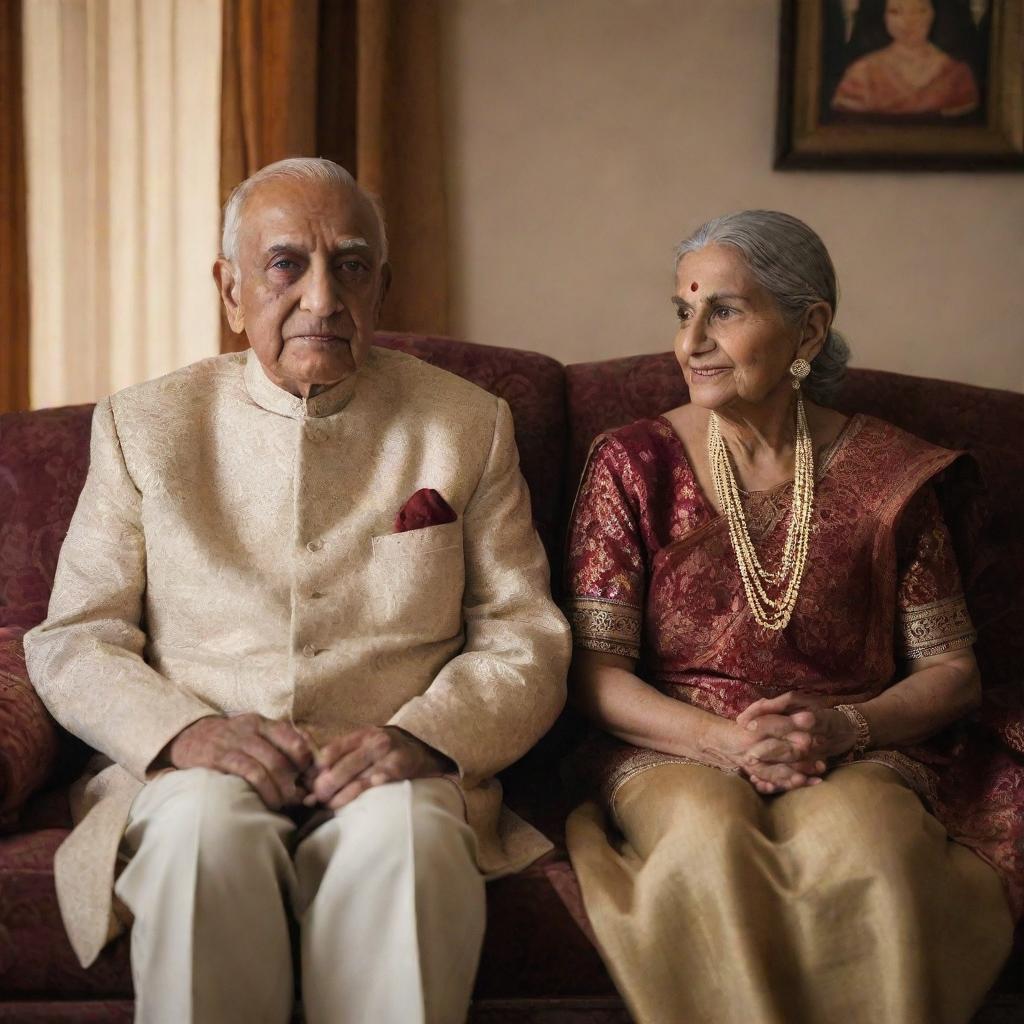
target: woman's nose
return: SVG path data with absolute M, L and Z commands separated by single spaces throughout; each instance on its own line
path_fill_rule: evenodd
M 709 350 L 713 345 L 707 335 L 705 323 L 699 318 L 695 318 L 681 330 L 681 349 L 687 356 Z

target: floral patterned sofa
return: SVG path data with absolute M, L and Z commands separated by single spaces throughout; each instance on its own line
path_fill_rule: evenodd
M 70 828 L 66 789 L 85 758 L 85 749 L 55 726 L 26 680 L 20 636 L 45 616 L 56 559 L 87 470 L 91 406 L 0 415 L 0 1024 L 128 1023 L 133 1005 L 126 936 L 108 947 L 90 971 L 81 970 L 66 940 L 58 913 L 51 867 L 54 852 Z M 948 516 L 958 521 L 968 598 L 980 633 L 978 650 L 988 690 L 978 727 L 988 729 L 1009 757 L 1024 757 L 1024 739 L 1017 728 L 1024 664 L 1024 395 L 873 371 L 852 370 L 839 406 L 880 416 L 937 443 L 971 450 L 978 459 L 991 498 L 982 517 L 979 503 L 954 490 L 942 495 Z M 503 775 L 508 801 L 556 842 L 556 851 L 522 873 L 489 886 L 489 924 L 471 1017 L 476 1024 L 628 1024 L 629 1019 L 597 954 L 561 837 L 567 807 L 558 787 L 558 763 L 576 727 L 567 714 L 537 749 Z M 559 558 L 566 516 L 589 445 L 596 433 L 685 402 L 685 388 L 670 353 L 567 366 L 541 355 L 438 338 L 381 334 L 379 344 L 404 350 L 465 377 L 507 400 L 515 417 L 522 467 L 531 490 L 536 524 L 555 565 Z M 1024 945 L 1022 941 L 977 1019 L 978 1024 L 1001 1024 L 1024 1019 Z

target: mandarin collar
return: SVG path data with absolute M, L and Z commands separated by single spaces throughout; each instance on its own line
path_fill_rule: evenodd
M 306 418 L 321 418 L 331 416 L 341 411 L 348 403 L 355 391 L 358 375 L 357 371 L 328 389 L 307 399 L 294 395 L 272 382 L 268 377 L 254 350 L 250 348 L 247 352 L 244 374 L 245 386 L 252 400 L 262 408 L 277 414 L 297 419 Z

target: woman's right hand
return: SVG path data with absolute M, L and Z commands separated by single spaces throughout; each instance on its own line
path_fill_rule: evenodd
M 798 703 L 794 695 L 788 694 L 780 698 L 755 702 L 734 721 L 719 718 L 705 745 L 707 753 L 719 766 L 739 769 L 759 792 L 766 795 L 819 783 L 827 765 L 815 747 L 814 728 L 817 716 L 806 705 Z
M 750 752 L 763 763 L 748 767 L 747 775 L 760 793 L 767 794 L 818 783 L 830 760 L 849 751 L 856 740 L 855 732 L 847 717 L 840 712 L 791 691 L 776 697 L 754 701 L 737 718 L 737 725 L 765 738 L 763 744 L 755 745 Z M 803 756 L 795 759 L 788 745 L 797 749 Z
M 819 753 L 810 749 L 812 738 L 807 731 L 815 719 L 795 695 L 755 702 L 734 721 L 663 694 L 635 674 L 635 661 L 620 656 L 577 649 L 573 658 L 570 693 L 577 708 L 596 725 L 629 745 L 680 755 L 718 768 L 740 770 L 760 792 L 767 794 L 816 783 L 824 769 Z

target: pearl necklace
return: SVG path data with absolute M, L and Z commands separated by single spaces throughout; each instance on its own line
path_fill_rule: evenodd
M 720 431 L 718 416 L 712 411 L 708 429 L 708 457 L 716 493 L 728 525 L 730 537 L 749 605 L 756 622 L 766 630 L 779 631 L 789 624 L 805 569 L 810 536 L 814 494 L 814 471 L 813 448 L 801 394 L 797 391 L 795 467 L 790 521 L 781 561 L 776 571 L 766 571 L 762 565 L 750 536 L 728 450 Z M 782 588 L 777 597 L 770 598 L 766 589 L 769 585 Z

